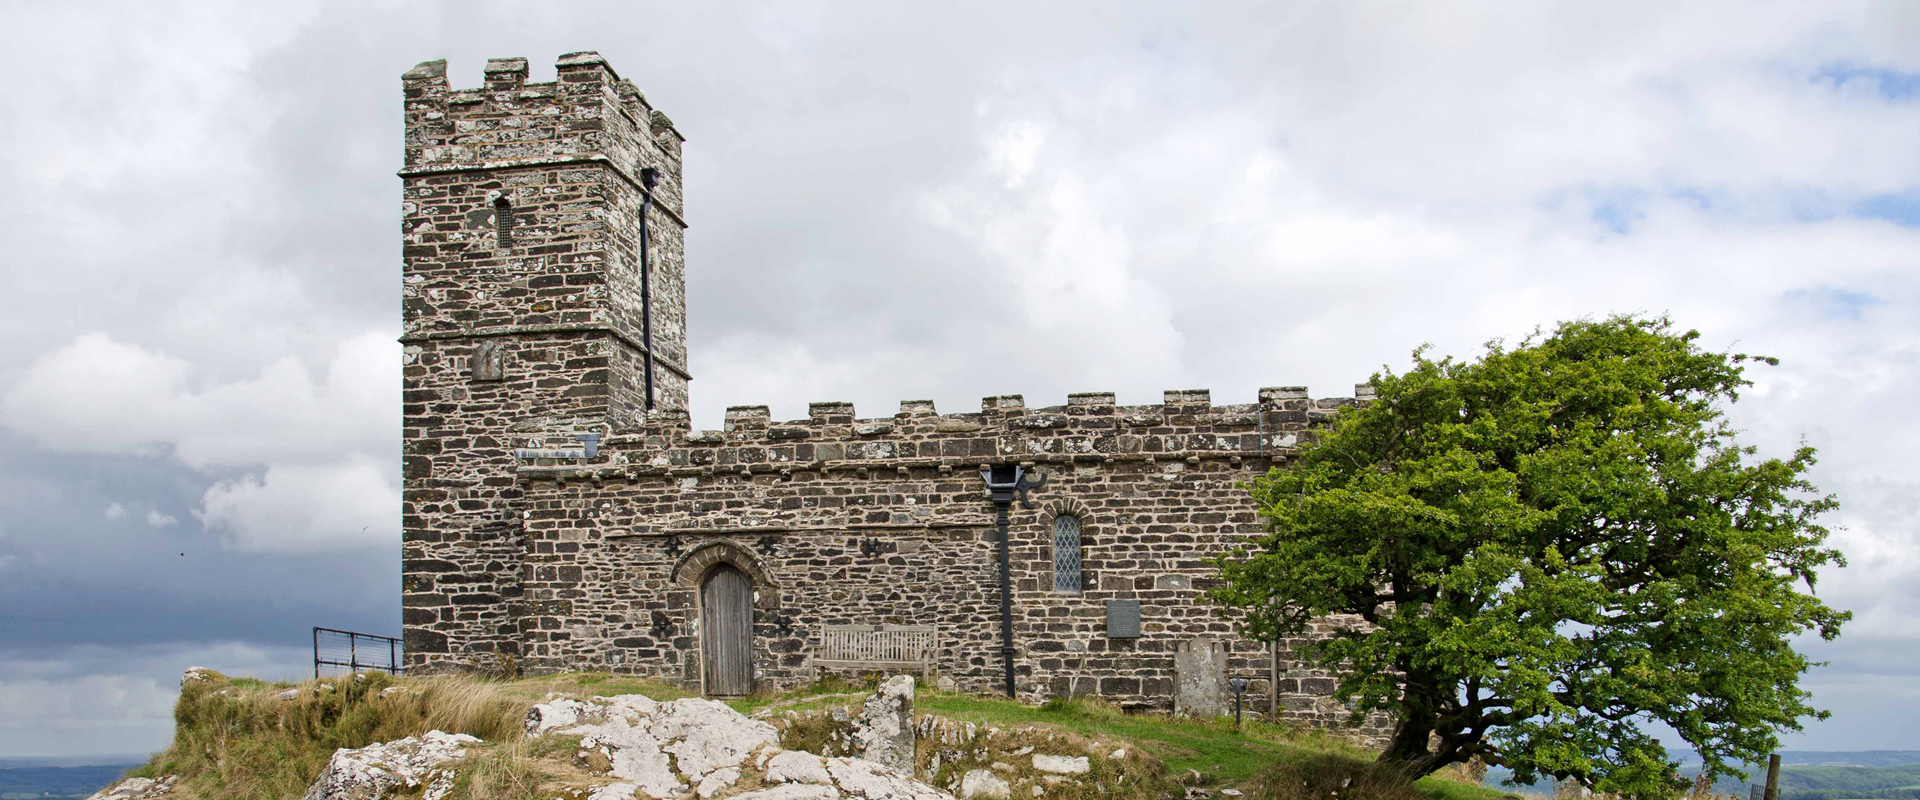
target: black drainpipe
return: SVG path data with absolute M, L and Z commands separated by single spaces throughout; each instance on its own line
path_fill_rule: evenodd
M 645 410 L 651 412 L 655 407 L 655 383 L 654 350 L 652 335 L 653 321 L 651 284 L 649 218 L 653 200 L 652 191 L 658 180 L 658 171 L 653 168 L 643 168 L 640 173 L 643 190 L 643 202 L 639 216 L 640 259 L 642 272 L 643 330 Z
M 1038 481 L 1028 482 L 1023 466 L 1002 464 L 982 467 L 981 474 L 991 493 L 991 497 L 997 508 L 996 521 L 999 539 L 998 548 L 1002 641 L 1001 653 L 1003 662 L 1004 687 L 1007 697 L 1015 699 L 1015 677 L 1013 661 L 1015 652 L 1011 600 L 1009 541 L 1009 509 L 1017 493 L 1023 508 L 1035 508 L 1027 496 L 1028 490 L 1043 486 L 1047 479 L 1043 474 Z

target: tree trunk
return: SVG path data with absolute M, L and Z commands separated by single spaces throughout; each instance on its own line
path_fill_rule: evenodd
M 1389 743 L 1375 763 L 1388 766 L 1412 780 L 1423 777 L 1456 760 L 1457 753 L 1450 748 L 1435 752 L 1429 749 L 1438 719 L 1429 686 L 1410 682 L 1404 685 L 1399 720 Z

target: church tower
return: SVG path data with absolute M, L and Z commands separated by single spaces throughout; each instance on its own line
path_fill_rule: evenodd
M 490 59 L 481 89 L 450 90 L 444 60 L 423 63 L 404 74 L 405 120 L 403 219 L 404 416 L 403 591 L 405 642 L 411 669 L 448 661 L 473 666 L 518 651 L 522 618 L 523 520 L 513 473 L 516 448 L 595 447 L 600 436 L 642 425 L 650 410 L 685 409 L 688 393 L 681 143 L 671 121 L 595 52 L 562 55 L 555 83 L 529 83 L 526 59 Z

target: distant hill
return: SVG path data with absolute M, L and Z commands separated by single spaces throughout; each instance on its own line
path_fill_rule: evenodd
M 1870 751 L 1781 751 L 1783 765 L 1834 766 L 1888 767 L 1920 764 L 1920 750 L 1876 750 Z
M 1781 751 L 1782 761 L 1781 800 L 1920 800 L 1920 750 L 1877 750 L 1873 751 Z M 1715 794 L 1746 797 L 1750 785 L 1764 783 L 1766 764 L 1748 766 L 1749 779 L 1723 778 L 1712 787 Z M 1700 761 L 1693 751 L 1678 751 L 1673 754 L 1680 763 L 1682 775 L 1698 774 Z M 1506 788 L 1501 783 L 1510 773 L 1498 768 L 1490 770 L 1485 782 L 1489 787 Z M 1550 788 L 1550 782 L 1542 781 L 1530 788 L 1543 791 Z

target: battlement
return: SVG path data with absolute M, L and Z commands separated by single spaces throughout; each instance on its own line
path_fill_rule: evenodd
M 684 410 L 655 411 L 639 429 L 613 431 L 596 457 L 581 459 L 524 458 L 518 469 L 523 477 L 606 472 L 756 472 L 831 467 L 842 463 L 855 468 L 958 467 L 1005 460 L 1073 463 L 1121 460 L 1196 460 L 1204 458 L 1267 461 L 1290 454 L 1308 432 L 1340 411 L 1372 396 L 1371 387 L 1361 384 L 1353 397 L 1312 399 L 1305 387 L 1263 387 L 1254 403 L 1214 405 L 1209 390 L 1168 390 L 1158 405 L 1119 405 L 1113 392 L 1071 393 L 1064 405 L 1029 408 L 1020 394 L 983 397 L 979 412 L 940 414 L 930 400 L 903 400 L 892 417 L 859 418 L 852 402 L 811 402 L 806 419 L 776 422 L 764 405 L 729 407 L 721 430 L 692 430 Z M 575 432 L 550 430 L 514 444 L 537 449 L 570 445 Z
M 406 101 L 406 147 L 402 176 L 533 166 L 557 166 L 580 162 L 601 162 L 613 167 L 624 179 L 638 187 L 642 169 L 657 169 L 661 179 L 655 193 L 658 204 L 684 227 L 680 180 L 683 137 L 668 117 L 654 107 L 631 81 L 620 78 L 605 58 L 592 51 L 565 54 L 556 61 L 557 81 L 528 83 L 528 60 L 520 57 L 488 59 L 483 87 L 453 90 L 447 81 L 445 60 L 423 62 L 402 75 Z

